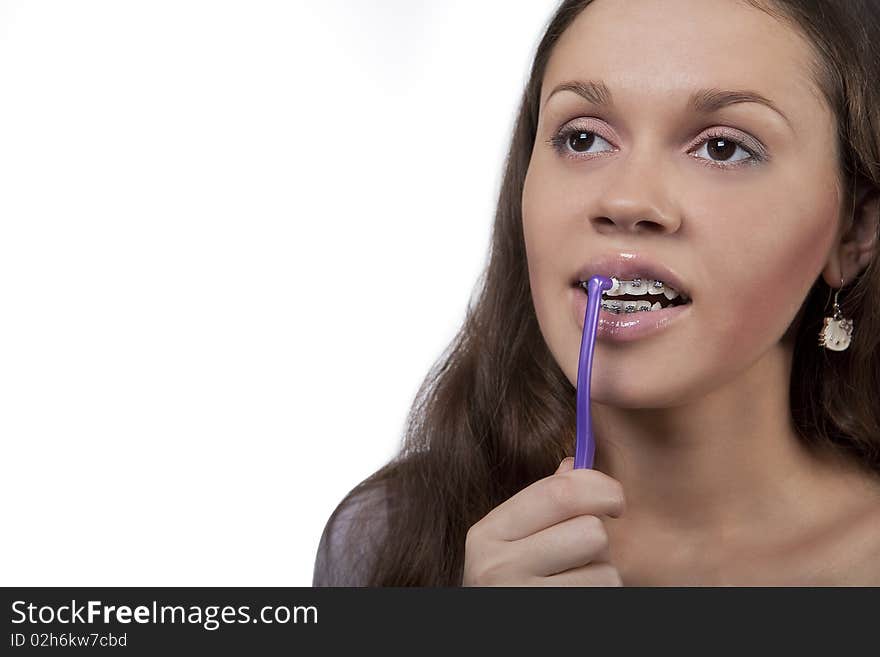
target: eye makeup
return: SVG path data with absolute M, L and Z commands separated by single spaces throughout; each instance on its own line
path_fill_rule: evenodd
M 732 144 L 735 148 L 734 155 L 740 149 L 746 156 L 736 160 L 715 160 L 699 157 L 694 158 L 711 167 L 725 169 L 736 169 L 755 165 L 769 161 L 770 157 L 765 147 L 758 141 L 742 131 L 726 126 L 718 126 L 709 129 L 691 144 L 688 150 L 701 145 L 723 142 L 722 148 Z M 598 153 L 579 153 L 568 146 L 571 138 L 577 135 L 587 140 L 588 136 L 597 137 L 610 144 L 609 140 L 597 131 L 586 126 L 565 124 L 545 142 L 559 155 L 571 160 L 586 160 L 594 158 Z

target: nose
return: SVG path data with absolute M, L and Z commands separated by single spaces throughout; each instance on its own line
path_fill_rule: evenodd
M 628 159 L 620 161 L 608 169 L 609 182 L 598 198 L 591 221 L 596 231 L 603 234 L 624 233 L 628 234 L 651 233 L 673 233 L 680 228 L 680 219 L 668 191 L 671 187 L 658 168 L 656 157 L 648 156 L 637 160 L 633 154 Z

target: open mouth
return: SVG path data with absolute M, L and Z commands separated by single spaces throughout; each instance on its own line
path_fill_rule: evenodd
M 615 314 L 638 312 L 654 312 L 668 308 L 690 304 L 691 300 L 684 294 L 660 281 L 639 279 L 621 280 L 612 276 L 612 289 L 602 291 L 602 309 Z M 587 295 L 587 281 L 580 281 L 574 285 L 580 287 L 583 293 Z

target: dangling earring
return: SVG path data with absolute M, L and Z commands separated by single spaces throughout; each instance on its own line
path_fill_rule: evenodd
M 819 346 L 823 346 L 829 350 L 840 351 L 847 349 L 850 344 L 853 330 L 853 323 L 851 319 L 843 318 L 838 303 L 838 297 L 840 290 L 839 287 L 834 296 L 833 313 L 833 317 L 825 317 L 824 324 L 819 337 Z M 845 280 L 841 279 L 841 289 Z

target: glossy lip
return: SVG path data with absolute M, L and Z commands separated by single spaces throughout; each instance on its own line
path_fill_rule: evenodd
M 632 313 L 615 314 L 600 308 L 597 332 L 597 339 L 607 340 L 615 342 L 631 342 L 653 335 L 690 316 L 693 303 L 683 305 L 673 306 L 657 311 L 639 311 Z M 569 291 L 571 298 L 571 306 L 577 326 L 583 331 L 588 296 L 582 287 L 572 287 Z
M 586 281 L 597 274 L 609 277 L 614 276 L 624 280 L 628 280 L 640 276 L 644 279 L 660 280 L 675 288 L 685 299 L 692 300 L 692 295 L 685 285 L 681 276 L 668 267 L 641 254 L 633 253 L 617 253 L 598 257 L 583 265 L 573 276 L 571 286 L 577 288 L 580 281 Z

